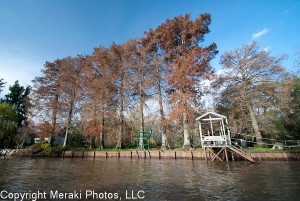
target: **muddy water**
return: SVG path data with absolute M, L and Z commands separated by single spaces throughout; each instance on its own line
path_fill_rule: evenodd
M 173 200 L 231 200 L 260 201 L 272 200 L 285 201 L 300 200 L 300 162 L 266 162 L 256 165 L 241 161 L 231 162 L 228 166 L 217 162 L 212 162 L 184 160 L 163 160 L 105 159 L 93 160 L 45 158 L 32 159 L 28 158 L 1 158 L 0 163 L 0 200 L 42 200 Z

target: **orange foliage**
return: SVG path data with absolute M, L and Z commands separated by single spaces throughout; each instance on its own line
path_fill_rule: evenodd
M 45 137 L 49 137 L 51 133 L 52 129 L 52 125 L 48 122 L 46 122 L 48 121 L 41 123 L 35 126 L 37 128 L 37 132 L 36 134 L 39 138 L 44 139 Z

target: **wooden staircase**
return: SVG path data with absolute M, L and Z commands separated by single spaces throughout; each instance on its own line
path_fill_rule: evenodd
M 207 158 L 210 158 L 212 161 L 216 159 L 222 162 L 224 162 L 224 155 L 228 163 L 228 156 L 227 151 L 229 151 L 235 154 L 252 163 L 256 163 L 258 162 L 253 159 L 252 159 L 250 155 L 243 151 L 233 146 L 224 146 L 219 150 L 215 152 L 214 149 L 210 148 L 205 148 L 205 157 L 207 161 Z M 221 156 L 220 158 L 221 153 L 224 153 L 223 158 L 223 160 Z M 208 157 L 207 155 L 208 152 Z
M 250 155 L 243 151 L 233 146 L 227 146 L 227 148 L 229 148 L 231 152 L 232 152 L 240 156 L 246 160 L 247 160 L 253 163 L 257 163 L 257 161 L 256 161 L 253 159 L 252 159 Z

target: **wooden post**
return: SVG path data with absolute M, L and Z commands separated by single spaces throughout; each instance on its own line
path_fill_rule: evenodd
M 228 163 L 228 161 L 227 148 L 225 147 L 224 151 L 225 153 L 226 160 Z
M 222 134 L 224 135 L 225 139 L 225 145 L 227 145 L 228 144 L 227 139 L 227 138 L 224 125 L 223 119 L 221 120 L 222 130 L 223 131 Z
M 231 144 L 231 135 L 230 137 L 231 134 L 229 129 L 227 127 L 227 132 L 229 143 L 230 146 Z M 227 126 L 228 126 L 228 121 L 226 117 L 225 121 Z
M 201 120 L 199 120 L 199 125 L 200 139 L 201 147 L 203 147 L 202 134 Z
M 210 127 L 211 127 L 212 137 L 214 134 L 212 133 L 214 133 L 212 124 L 211 115 L 209 115 Z

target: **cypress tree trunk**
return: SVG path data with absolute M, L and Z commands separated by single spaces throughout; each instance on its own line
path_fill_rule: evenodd
M 189 150 L 190 149 L 192 148 L 190 140 L 190 136 L 188 130 L 188 115 L 186 110 L 186 106 L 184 109 L 183 116 L 183 121 L 184 137 L 184 143 L 182 148 L 185 149 Z
M 97 101 L 95 97 L 96 96 L 91 97 L 93 98 L 93 122 L 94 128 L 96 128 L 98 123 L 97 118 Z M 91 137 L 91 143 L 90 148 L 91 148 L 94 147 L 92 148 L 96 147 L 96 143 L 95 143 L 97 138 L 96 135 L 97 134 L 93 134 Z
M 159 108 L 161 121 L 160 124 L 162 125 L 160 125 L 162 129 L 162 142 L 161 149 L 164 150 L 168 148 L 169 148 L 169 146 L 166 134 L 165 117 L 164 115 L 163 104 L 161 90 L 161 80 L 159 77 L 157 80 L 158 94 L 159 100 L 159 104 L 160 110 Z
M 99 118 L 101 122 L 99 137 L 99 147 L 100 149 L 104 149 L 104 134 L 103 130 L 104 126 L 104 106 L 103 99 L 101 99 L 100 108 L 100 118 Z
M 120 121 L 118 137 L 117 146 L 116 144 L 116 149 L 122 149 L 123 147 L 123 141 L 124 125 L 124 100 L 123 93 L 124 89 L 123 76 L 121 76 L 120 93 Z
M 63 147 L 66 147 L 67 146 L 67 142 L 69 131 L 69 130 L 71 126 L 72 117 L 74 104 L 75 98 L 75 93 L 73 93 L 70 99 L 70 107 L 68 113 L 68 117 L 65 136 Z
M 53 138 L 55 135 L 56 124 L 57 120 L 58 104 L 59 95 L 57 94 L 56 93 L 53 105 L 52 121 L 52 125 L 50 137 L 50 145 L 53 146 Z
M 139 149 L 143 150 L 144 148 L 143 136 L 144 128 L 144 117 L 143 108 L 144 102 L 143 98 L 142 81 L 139 84 L 139 109 L 140 125 L 140 134 Z
M 250 116 L 253 130 L 254 130 L 255 135 L 257 142 L 258 145 L 262 145 L 262 137 L 260 132 L 259 129 L 257 121 L 252 107 L 250 104 L 247 104 L 248 109 Z

